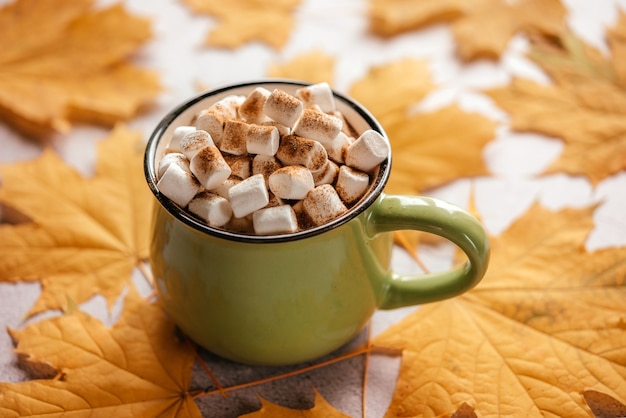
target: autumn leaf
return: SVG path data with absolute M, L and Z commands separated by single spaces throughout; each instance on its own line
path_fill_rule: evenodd
M 591 228 L 594 208 L 568 209 L 553 212 L 536 205 L 499 236 L 492 238 L 492 262 L 485 278 L 475 289 L 457 298 L 424 306 L 374 339 L 374 345 L 403 351 L 400 374 L 393 400 L 386 416 L 427 417 L 448 413 L 464 402 L 474 407 L 478 416 L 592 416 L 583 394 L 589 390 L 603 393 L 621 402 L 626 398 L 626 330 L 624 326 L 626 289 L 626 246 L 586 252 L 584 242 Z
M 469 2 L 460 0 L 433 0 L 416 2 L 409 0 L 370 0 L 370 19 L 372 31 L 378 35 L 391 36 L 410 30 L 418 29 L 434 23 L 450 21 L 459 56 L 465 60 L 472 60 L 481 58 L 498 59 L 504 51 L 513 35 L 519 32 L 536 31 L 549 34 L 559 34 L 565 27 L 565 18 L 566 10 L 559 0 L 524 0 L 512 2 L 501 0 L 482 0 Z
M 573 175 L 584 175 L 594 184 L 626 168 L 626 89 L 626 75 L 617 62 L 618 54 L 608 58 L 570 33 L 558 38 L 535 38 L 530 56 L 555 80 L 553 85 L 541 85 L 527 80 L 517 79 L 507 86 L 486 91 L 499 106 L 511 114 L 511 127 L 520 131 L 534 131 L 564 140 L 564 148 L 559 157 L 546 169 L 546 173 L 564 172 Z M 623 14 L 610 37 L 613 51 L 620 51 L 626 48 L 626 38 L 614 34 L 626 30 L 626 19 Z
M 218 25 L 206 36 L 205 45 L 228 48 L 235 48 L 252 41 L 261 41 L 276 49 L 282 48 L 288 40 L 294 25 L 293 12 L 300 3 L 300 0 L 280 0 L 269 3 L 262 0 L 233 0 L 226 2 L 219 0 L 183 0 L 194 12 L 212 15 L 218 19 Z
M 335 62 L 334 58 L 318 50 L 314 50 L 307 53 L 300 54 L 289 61 L 285 63 L 271 65 L 268 70 L 268 76 L 278 78 L 285 78 L 305 81 L 311 83 L 327 82 L 332 86 L 334 78 L 333 74 Z
M 247 414 L 241 416 L 241 418 L 260 418 L 264 417 L 279 418 L 290 418 L 294 417 L 313 418 L 348 418 L 349 416 L 342 413 L 333 408 L 316 390 L 315 393 L 315 405 L 313 408 L 306 410 L 296 410 L 279 406 L 260 397 L 262 406 L 260 410 Z
M 18 383 L 0 383 L 0 415 L 4 417 L 51 416 L 104 416 L 201 417 L 200 413 L 187 389 L 190 383 L 194 356 L 189 346 L 175 338 L 175 328 L 157 304 L 147 302 L 131 291 L 125 299 L 124 310 L 118 322 L 110 330 L 96 319 L 78 311 L 32 324 L 22 330 L 10 332 L 18 342 L 16 351 L 31 362 L 48 364 L 60 372 L 59 379 L 41 379 Z
M 47 148 L 39 158 L 30 161 L 0 166 L 0 175 L 3 181 L 0 191 L 0 200 L 23 214 L 33 222 L 0 225 L 0 281 L 8 282 L 27 281 L 41 281 L 42 293 L 28 315 L 48 309 L 65 309 L 69 300 L 80 303 L 97 293 L 102 294 L 111 305 L 128 282 L 133 268 L 148 257 L 148 234 L 152 200 L 144 180 L 142 166 L 144 145 L 139 135 L 119 126 L 111 132 L 109 137 L 98 144 L 98 157 L 93 178 L 85 178 L 66 164 L 52 151 Z
M 391 142 L 393 159 L 392 171 L 387 189 L 391 193 L 413 194 L 422 192 L 426 189 L 440 186 L 461 177 L 487 174 L 487 169 L 482 155 L 484 146 L 495 137 L 495 123 L 481 115 L 465 112 L 454 104 L 430 113 L 410 113 L 410 108 L 416 104 L 435 88 L 430 78 L 426 63 L 422 61 L 407 59 L 374 68 L 361 80 L 355 83 L 350 90 L 350 95 L 370 110 L 383 126 Z
M 152 101 L 160 89 L 156 75 L 128 64 L 125 60 L 150 37 L 150 23 L 145 19 L 129 15 L 120 4 L 101 10 L 92 10 L 92 0 L 66 0 L 61 8 L 56 0 L 18 0 L 0 8 L 0 117 L 15 128 L 31 136 L 42 138 L 55 131 L 64 132 L 70 129 L 70 121 L 111 124 L 131 117 Z

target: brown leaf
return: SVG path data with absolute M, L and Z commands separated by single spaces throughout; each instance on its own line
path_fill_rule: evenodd
M 188 391 L 194 357 L 188 346 L 175 338 L 174 325 L 167 319 L 159 306 L 142 300 L 132 291 L 126 298 L 123 314 L 117 324 L 109 329 L 96 319 L 78 311 L 55 318 L 35 323 L 20 331 L 11 331 L 12 336 L 18 341 L 17 352 L 28 357 L 29 361 L 47 363 L 62 373 L 61 379 L 34 380 L 21 383 L 0 383 L 0 415 L 4 417 L 50 416 L 122 416 L 201 417 L 200 413 Z
M 593 412 L 595 418 L 605 418 L 626 417 L 626 405 L 611 396 L 604 393 L 592 390 L 586 390 L 583 394 L 585 400 Z
M 569 209 L 553 212 L 535 205 L 500 236 L 492 238 L 492 262 L 485 278 L 475 289 L 458 298 L 424 306 L 403 321 L 384 332 L 373 341 L 373 345 L 404 350 L 400 375 L 392 403 L 386 416 L 434 416 L 447 413 L 463 402 L 473 405 L 479 416 L 590 416 L 583 394 L 590 387 L 621 400 L 626 399 L 626 331 L 623 324 L 626 313 L 623 301 L 626 296 L 626 246 L 587 252 L 583 243 L 592 226 L 593 208 Z
M 35 160 L 0 167 L 3 183 L 0 189 L 0 200 L 10 205 L 33 221 L 16 225 L 0 224 L 0 281 L 14 282 L 39 280 L 42 285 L 42 294 L 31 310 L 30 315 L 48 309 L 66 308 L 69 299 L 79 304 L 99 292 L 111 305 L 126 285 L 135 266 L 148 256 L 148 232 L 152 200 L 143 178 L 143 143 L 139 135 L 120 126 L 113 130 L 108 138 L 100 143 L 95 178 L 84 178 L 49 149 Z
M 62 9 L 55 0 L 18 0 L 0 9 L 0 115 L 11 125 L 29 135 L 42 138 L 54 131 L 67 132 L 72 120 L 109 124 L 132 117 L 154 99 L 160 88 L 156 75 L 126 63 L 127 58 L 150 37 L 150 21 L 129 15 L 120 4 L 101 10 L 90 10 L 92 0 L 73 0 L 64 2 Z
M 498 0 L 482 0 L 469 2 L 458 0 L 429 1 L 393 0 L 370 0 L 370 18 L 373 32 L 385 36 L 390 36 L 409 30 L 418 29 L 431 24 L 443 21 L 451 22 L 453 33 L 456 39 L 459 54 L 462 59 L 471 60 L 482 58 L 497 59 L 506 48 L 512 36 L 521 31 L 538 31 L 542 33 L 555 34 L 560 33 L 565 27 L 565 9 L 559 0 L 524 0 L 513 2 Z
M 315 392 L 315 405 L 312 409 L 306 410 L 296 410 L 279 406 L 261 398 L 262 408 L 258 411 L 240 416 L 243 418 L 258 418 L 262 417 L 281 418 L 293 418 L 297 417 L 310 418 L 348 418 L 349 416 L 342 413 L 333 408 L 316 390 Z
M 269 3 L 261 0 L 233 0 L 226 2 L 219 0 L 181 0 L 197 13 L 208 14 L 217 17 L 219 23 L 207 36 L 205 41 L 206 45 L 228 48 L 234 48 L 255 40 L 264 42 L 270 46 L 279 49 L 285 45 L 294 26 L 293 12 L 300 3 L 300 0 L 280 0 Z
M 275 64 L 269 67 L 267 76 L 279 78 L 285 78 L 305 81 L 311 83 L 315 83 L 326 82 L 332 85 L 334 77 L 333 75 L 335 62 L 334 58 L 319 50 L 316 50 L 298 55 L 288 62 L 281 64 Z

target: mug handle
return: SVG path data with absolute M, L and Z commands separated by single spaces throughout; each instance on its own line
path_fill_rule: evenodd
M 416 275 L 402 275 L 391 271 L 381 272 L 380 283 L 381 297 L 378 303 L 380 309 L 391 309 L 437 301 L 453 297 L 472 289 L 481 280 L 487 269 L 490 253 L 490 245 L 486 231 L 477 219 L 461 208 L 440 200 L 426 197 L 383 194 L 379 200 L 373 205 L 366 219 L 366 233 L 372 238 L 379 233 L 403 230 L 416 230 L 435 234 L 451 241 L 463 250 L 468 259 L 464 265 L 446 271 Z

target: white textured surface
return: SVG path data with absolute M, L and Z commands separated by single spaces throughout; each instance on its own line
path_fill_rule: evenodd
M 416 106 L 416 111 L 432 110 L 455 101 L 464 109 L 479 112 L 506 125 L 507 116 L 477 91 L 486 87 L 505 84 L 513 74 L 546 83 L 546 76 L 522 56 L 527 43 L 519 36 L 512 40 L 506 53 L 498 63 L 481 62 L 462 66 L 454 57 L 454 43 L 446 26 L 442 25 L 384 40 L 367 33 L 366 2 L 358 0 L 308 0 L 298 9 L 296 29 L 287 45 L 280 53 L 255 43 L 233 50 L 208 49 L 201 46 L 205 34 L 215 22 L 209 17 L 192 15 L 180 2 L 172 0 L 130 0 L 125 3 L 133 12 L 153 19 L 154 38 L 137 56 L 137 62 L 161 73 L 165 89 L 152 112 L 129 123 L 146 137 L 166 111 L 196 93 L 197 85 L 209 86 L 263 77 L 269 64 L 286 61 L 298 54 L 317 48 L 336 57 L 335 88 L 345 93 L 352 82 L 365 75 L 369 67 L 409 56 L 428 60 L 438 89 Z M 595 214 L 596 226 L 588 238 L 587 246 L 590 250 L 626 243 L 626 172 L 604 180 L 595 189 L 584 179 L 558 175 L 536 177 L 561 151 L 561 143 L 537 135 L 514 133 L 502 126 L 493 142 L 486 147 L 484 155 L 493 176 L 459 180 L 428 194 L 465 206 L 473 187 L 483 221 L 491 234 L 499 234 L 535 200 L 553 209 L 602 202 Z M 257 395 L 291 408 L 311 408 L 314 386 L 336 408 L 352 416 L 361 416 L 361 391 L 364 366 L 363 356 L 296 377 L 232 393 L 227 399 L 214 395 L 198 399 L 198 403 L 206 417 L 232 417 L 260 408 Z M 617 18 L 616 3 L 626 10 L 626 1 L 608 1 L 568 0 L 570 25 L 590 43 L 606 51 L 603 39 L 604 28 Z M 370 360 L 367 399 L 367 417 L 382 417 L 393 393 L 399 362 L 398 358 L 374 355 Z M 107 135 L 105 130 L 89 127 L 76 127 L 68 137 L 54 139 L 53 146 L 65 160 L 86 175 L 91 175 L 95 157 L 94 142 Z M 33 304 L 39 292 L 38 284 L 0 284 L 0 323 L 15 328 L 23 327 L 22 317 Z M 213 371 L 225 386 L 275 374 L 286 369 L 239 366 L 203 353 Z M 24 140 L 0 123 L 0 163 L 31 159 L 42 151 L 38 145 Z M 17 365 L 9 335 L 3 330 L 0 334 L 0 380 L 15 382 L 25 379 L 27 374 Z M 453 249 L 444 246 L 424 249 L 422 256 L 432 271 L 448 267 Z M 376 313 L 371 325 L 372 335 L 377 334 L 416 308 Z M 121 303 L 108 313 L 101 297 L 96 297 L 81 307 L 111 325 L 120 313 Z M 419 267 L 399 249 L 394 254 L 394 269 L 404 273 L 419 273 Z M 210 387 L 211 383 L 201 369 L 197 367 L 193 387 Z M 134 281 L 147 293 L 147 287 L 138 274 Z M 351 347 L 364 340 L 365 333 Z

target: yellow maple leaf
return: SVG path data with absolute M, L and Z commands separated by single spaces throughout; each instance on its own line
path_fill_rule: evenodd
M 243 415 L 239 418 L 260 418 L 264 417 L 281 418 L 293 418 L 297 417 L 310 418 L 348 418 L 349 416 L 340 412 L 335 409 L 315 390 L 315 404 L 313 408 L 306 410 L 296 410 L 279 406 L 260 397 L 262 405 L 261 409 L 255 412 Z
M 333 75 L 335 62 L 334 57 L 330 56 L 319 50 L 315 50 L 307 53 L 299 54 L 289 61 L 285 63 L 271 65 L 268 69 L 268 77 L 285 78 L 305 81 L 311 83 L 327 82 L 332 86 L 334 77 Z
M 119 125 L 107 139 L 98 144 L 99 153 L 94 178 L 85 178 L 62 161 L 55 153 L 48 149 L 39 157 L 31 161 L 0 166 L 0 174 L 3 180 L 0 190 L 0 199 L 33 221 L 14 225 L 0 223 L 0 281 L 10 282 L 39 280 L 42 285 L 42 294 L 31 310 L 30 315 L 46 309 L 66 308 L 69 299 L 79 304 L 97 293 L 102 294 L 111 305 L 126 285 L 135 266 L 147 258 L 152 198 L 145 184 L 142 167 L 144 146 L 140 136 Z
M 228 48 L 234 48 L 255 40 L 262 41 L 278 50 L 286 44 L 294 24 L 293 13 L 296 7 L 300 4 L 300 0 L 283 0 L 268 2 L 261 0 L 233 0 L 226 2 L 218 0 L 181 0 L 196 12 L 215 16 L 218 20 L 218 24 L 207 36 L 205 41 L 206 45 Z
M 175 338 L 175 328 L 158 305 L 147 302 L 131 291 L 125 300 L 124 312 L 118 322 L 110 329 L 96 319 L 78 311 L 32 324 L 23 330 L 10 332 L 18 342 L 17 353 L 27 356 L 29 362 L 48 364 L 60 372 L 59 379 L 41 379 L 18 383 L 0 383 L 0 413 L 1 417 L 54 416 L 93 416 L 200 417 L 201 415 L 188 390 L 191 379 L 194 356 L 189 346 Z
M 125 60 L 150 37 L 150 21 L 129 15 L 120 4 L 100 10 L 91 10 L 93 0 L 73 0 L 64 2 L 61 8 L 56 0 L 17 0 L 0 9 L 0 116 L 9 124 L 28 135 L 43 138 L 54 131 L 64 132 L 70 128 L 70 120 L 109 124 L 132 117 L 154 99 L 160 88 L 156 75 L 128 64 Z
M 402 365 L 394 397 L 386 416 L 434 416 L 451 411 L 464 402 L 474 407 L 479 416 L 591 416 L 583 395 L 590 389 L 606 394 L 622 402 L 626 397 L 626 330 L 624 326 L 626 287 L 626 246 L 587 252 L 583 243 L 592 227 L 593 208 L 567 209 L 554 212 L 535 205 L 500 236 L 492 239 L 492 262 L 485 278 L 475 289 L 458 298 L 424 306 L 398 324 L 385 331 L 373 341 L 374 345 L 403 351 Z
M 419 193 L 429 188 L 439 186 L 461 177 L 487 174 L 487 169 L 482 155 L 484 146 L 495 137 L 495 123 L 481 115 L 464 112 L 454 104 L 430 113 L 418 113 L 410 114 L 409 110 L 434 89 L 426 63 L 418 60 L 405 59 L 372 69 L 367 75 L 352 86 L 350 94 L 372 112 L 382 125 L 391 141 L 393 159 L 392 170 L 387 190 L 392 193 Z
M 540 132 L 564 140 L 563 153 L 547 168 L 546 173 L 563 172 L 574 175 L 584 175 L 594 184 L 626 168 L 626 75 L 617 62 L 618 55 L 608 57 L 587 45 L 581 40 L 570 34 L 565 34 L 561 37 L 535 38 L 530 56 L 545 69 L 554 81 L 554 85 L 543 85 L 518 78 L 509 85 L 487 91 L 497 104 L 511 114 L 511 125 L 515 130 Z M 626 50 L 626 38 L 615 35 L 619 30 L 626 31 L 626 19 L 623 15 L 611 37 L 613 51 Z
M 462 59 L 469 60 L 482 58 L 497 59 L 502 53 L 513 35 L 521 31 L 537 31 L 550 34 L 558 34 L 564 29 L 566 10 L 559 0 L 522 0 L 513 2 L 501 0 L 481 0 L 469 2 L 461 0 L 433 0 L 416 2 L 411 0 L 370 0 L 370 19 L 373 32 L 385 36 L 390 36 L 409 30 L 417 29 L 441 21 L 451 22 L 453 33 L 457 43 L 458 53 Z

